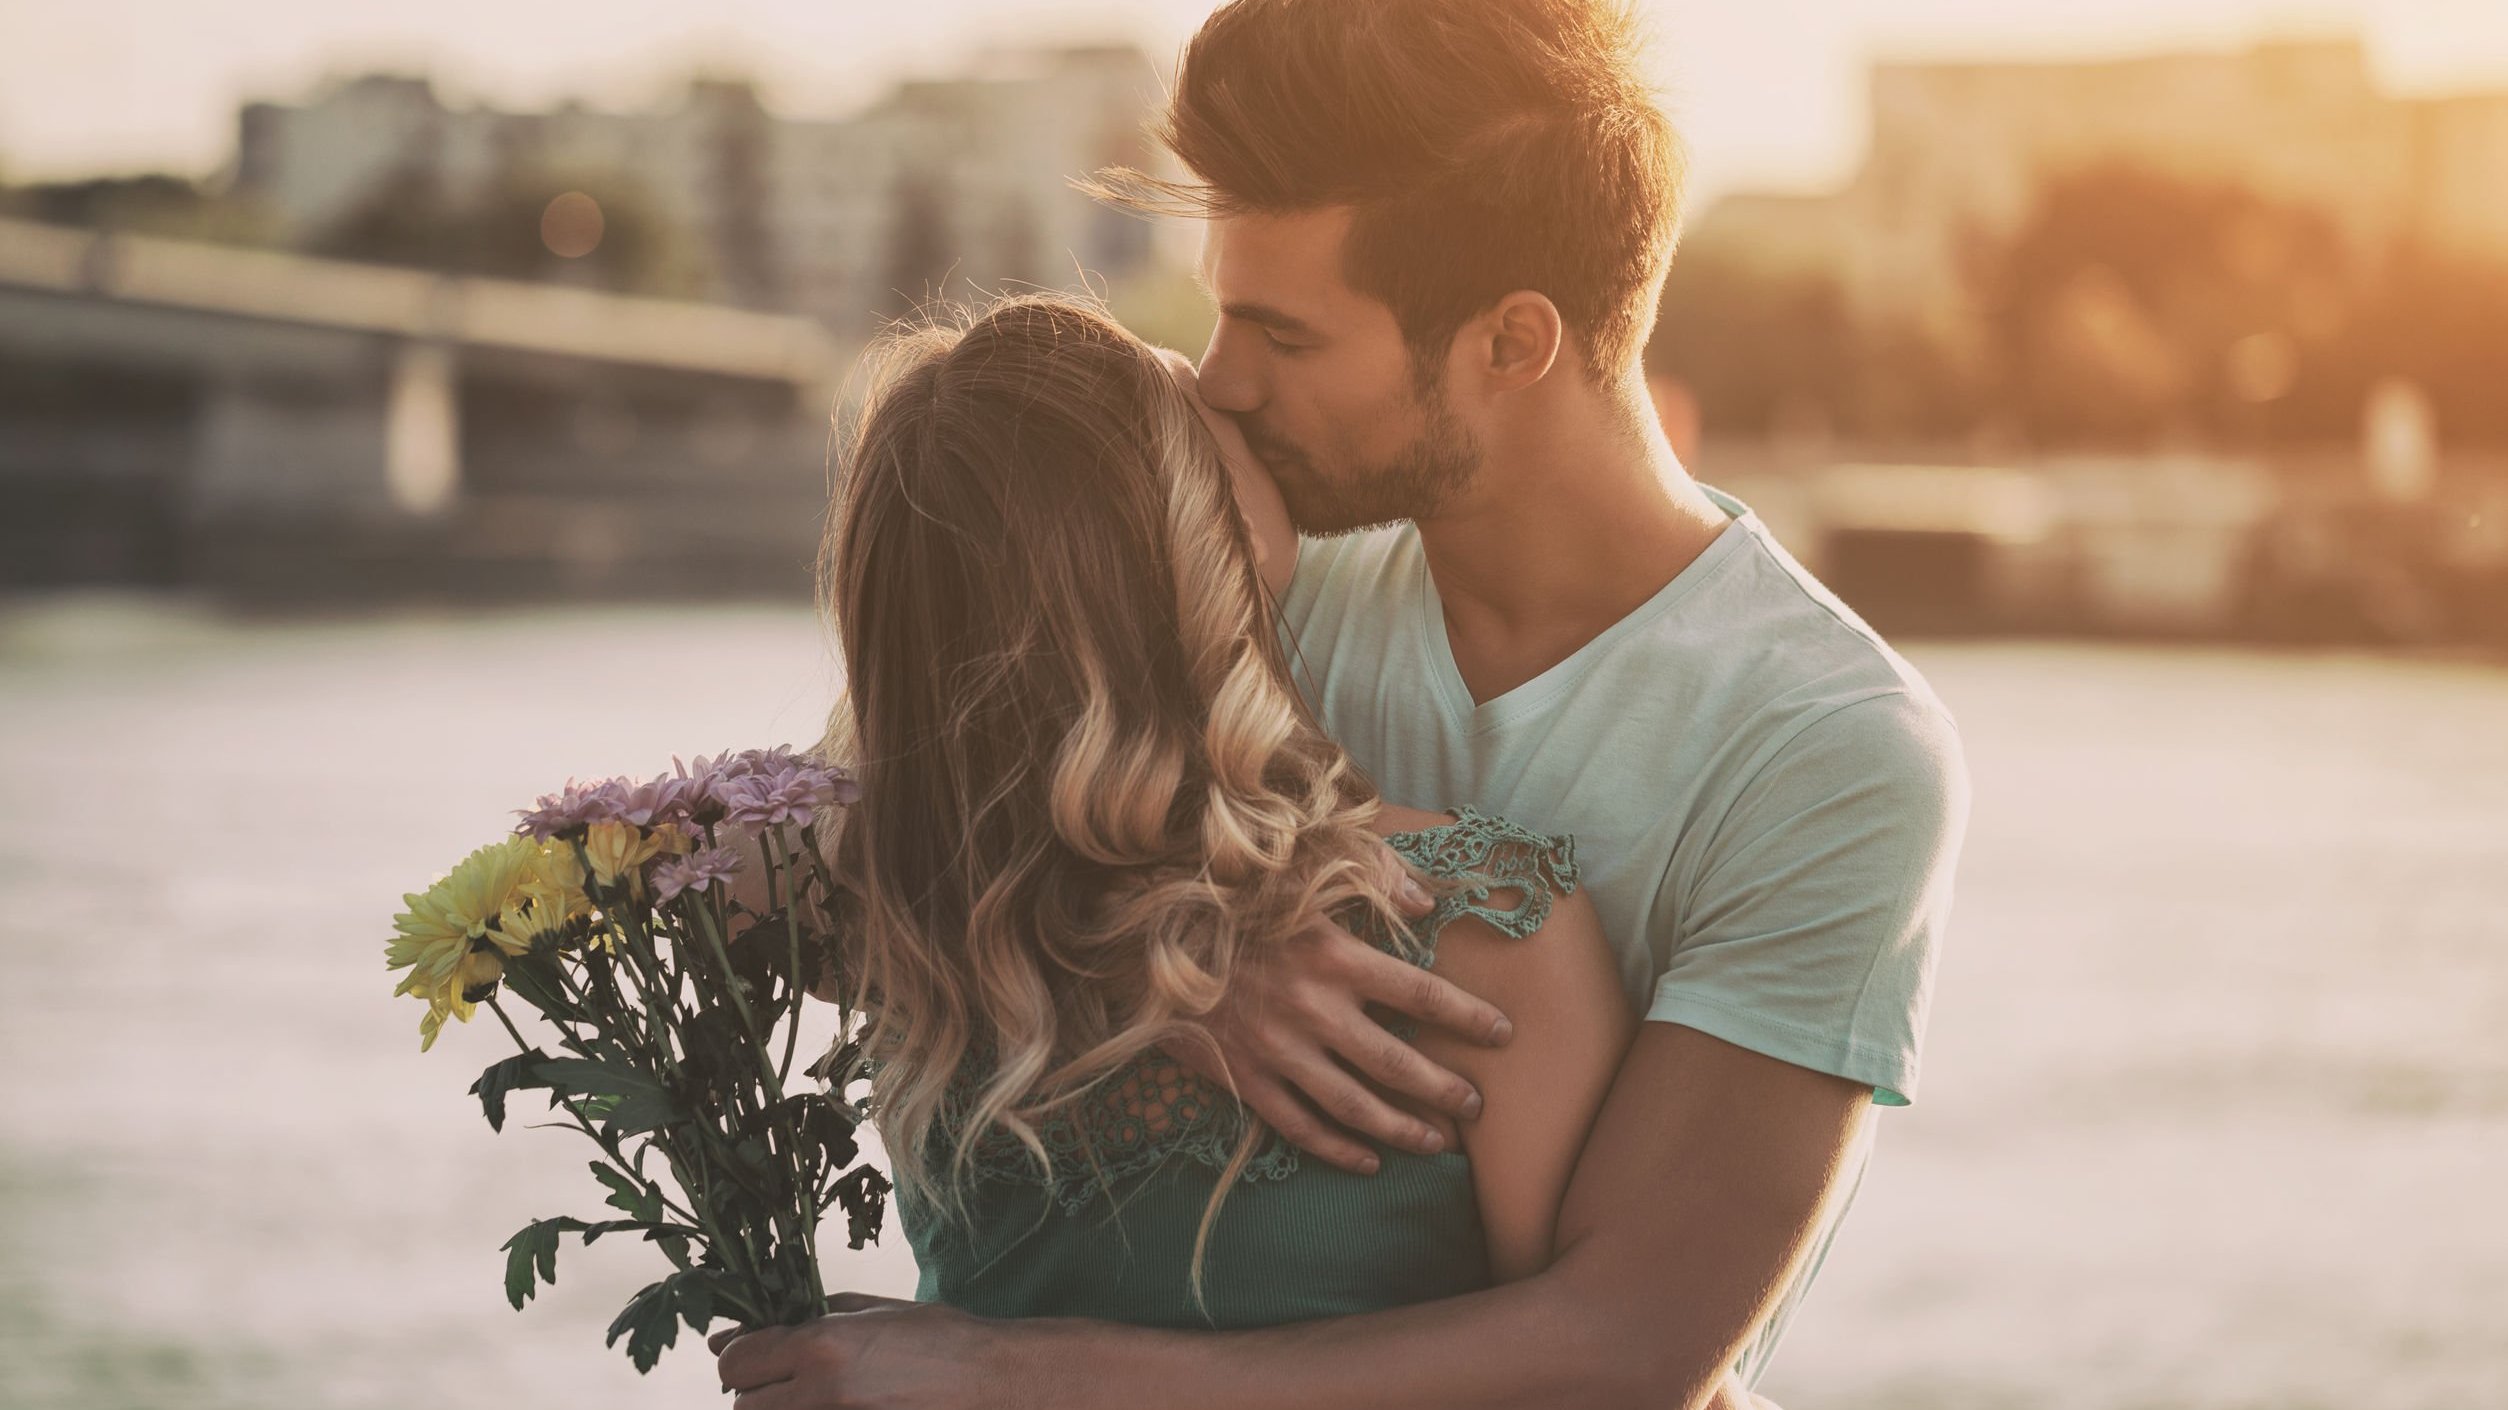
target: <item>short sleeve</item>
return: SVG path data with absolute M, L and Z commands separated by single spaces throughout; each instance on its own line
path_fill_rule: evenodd
M 1955 726 L 1937 700 L 1895 689 L 1855 699 L 1813 719 L 1775 748 L 1734 795 L 1685 898 L 1681 933 L 1645 1017 L 1688 1026 L 1765 1055 L 1871 1086 L 1882 1106 L 1912 1102 L 1933 980 L 1969 810 L 1969 781 Z

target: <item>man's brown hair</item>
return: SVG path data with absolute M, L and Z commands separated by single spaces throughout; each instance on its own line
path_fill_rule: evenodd
M 1682 154 L 1670 124 L 1636 69 L 1636 20 L 1617 0 L 1231 0 L 1210 16 L 1186 47 L 1158 134 L 1199 183 L 1169 182 L 1129 171 L 1102 172 L 1092 191 L 1135 210 L 1220 215 L 1354 207 L 1343 272 L 1352 286 L 1392 307 L 1423 380 L 1432 379 L 1455 332 L 1512 290 L 1531 289 L 1552 299 L 1597 382 L 1617 376 L 1641 350 L 1677 230 Z

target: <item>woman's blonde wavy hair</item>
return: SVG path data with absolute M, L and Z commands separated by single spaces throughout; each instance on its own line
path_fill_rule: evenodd
M 1049 1167 L 1038 1126 L 1160 1043 L 1211 1040 L 1201 1021 L 1260 947 L 1355 903 L 1403 934 L 1374 845 L 1375 790 L 1319 727 L 1294 689 L 1218 444 L 1158 356 L 1095 304 L 1065 296 L 1008 297 L 955 324 L 892 332 L 875 351 L 820 559 L 821 604 L 837 624 L 849 682 L 819 752 L 856 769 L 864 795 L 846 811 L 832 849 L 857 915 L 841 966 L 873 1059 L 872 1108 L 899 1181 L 963 1219 L 974 1154 L 989 1133 L 1006 1133 Z M 1212 1221 L 1266 1131 L 1250 1111 L 1232 1161 L 1207 1205 L 1194 1245 L 1195 1296 Z M 991 1059 L 963 1110 L 948 1101 L 953 1076 L 979 1056 Z M 947 1116 L 946 1161 L 934 1169 L 929 1141 Z

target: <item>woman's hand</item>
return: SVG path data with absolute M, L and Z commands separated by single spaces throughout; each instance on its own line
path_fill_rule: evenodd
M 1484 1045 L 1501 1046 L 1513 1033 L 1505 1014 L 1441 977 L 1369 944 L 1329 921 L 1252 953 L 1205 1024 L 1219 1047 L 1179 1039 L 1164 1050 L 1220 1088 L 1231 1089 L 1291 1144 L 1337 1167 L 1358 1174 L 1374 1174 L 1379 1158 L 1351 1133 L 1424 1154 L 1444 1150 L 1444 1137 L 1429 1123 L 1396 1107 L 1351 1070 L 1393 1092 L 1466 1121 L 1479 1115 L 1481 1097 L 1467 1080 L 1429 1059 L 1365 1012 L 1371 1002 Z M 1434 904 L 1388 847 L 1378 854 L 1405 913 L 1424 916 Z

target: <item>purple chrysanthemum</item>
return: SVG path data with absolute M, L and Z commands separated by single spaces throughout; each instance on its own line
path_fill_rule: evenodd
M 649 827 L 678 822 L 700 830 L 728 819 L 753 826 L 809 821 L 816 808 L 853 803 L 861 793 L 851 774 L 780 746 L 673 760 L 674 771 L 639 783 L 620 778 L 583 782 L 570 779 L 561 792 L 541 797 L 536 808 L 522 811 L 515 833 L 543 840 L 604 820 Z
M 716 760 L 713 792 L 729 820 L 751 826 L 767 826 L 810 821 L 816 808 L 854 802 L 861 790 L 848 773 L 792 751 L 787 745 L 770 748 L 748 750 Z
M 656 900 L 666 902 L 685 891 L 702 890 L 717 882 L 728 883 L 741 869 L 741 859 L 733 849 L 717 847 L 699 850 L 685 857 L 670 858 L 656 865 L 649 876 Z
M 544 840 L 597 821 L 617 819 L 621 795 L 626 786 L 624 780 L 610 779 L 587 782 L 569 779 L 560 792 L 542 796 L 533 809 L 517 810 L 520 818 L 514 833 Z
M 781 774 L 759 774 L 728 780 L 721 790 L 728 820 L 750 826 L 771 826 L 810 820 L 823 792 L 821 781 L 796 770 Z

